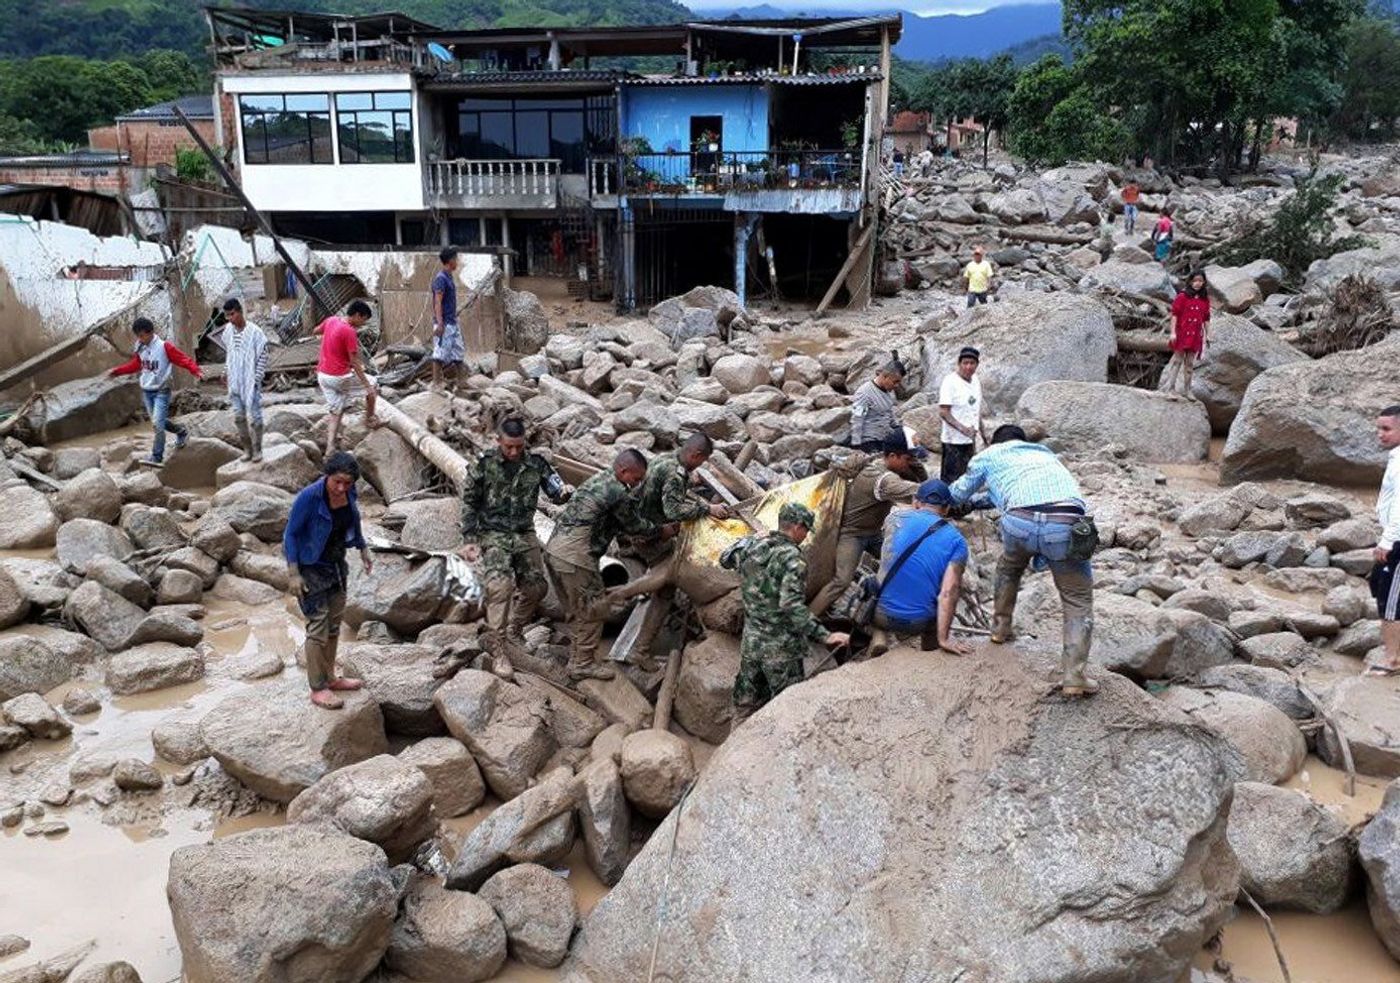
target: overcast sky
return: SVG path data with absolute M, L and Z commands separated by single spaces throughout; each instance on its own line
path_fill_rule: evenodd
M 871 10 L 906 9 L 923 15 L 953 13 L 963 14 L 980 12 L 992 7 L 1018 4 L 1052 2 L 1056 0 L 892 0 L 810 0 L 681 0 L 694 10 L 705 10 L 718 8 L 731 9 L 765 2 L 779 8 L 807 11 L 822 8 L 836 8 L 844 10 Z

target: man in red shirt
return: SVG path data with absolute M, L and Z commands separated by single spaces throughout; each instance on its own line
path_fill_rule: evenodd
M 328 407 L 328 422 L 326 452 L 328 456 L 335 451 L 342 418 L 347 406 L 361 395 L 365 401 L 365 422 L 370 429 L 379 426 L 374 414 L 377 396 L 377 386 L 374 378 L 368 371 L 361 356 L 357 332 L 372 317 L 372 311 L 365 301 L 355 300 L 348 305 L 344 318 L 333 316 L 327 318 L 315 329 L 322 337 L 318 366 L 318 382 Z

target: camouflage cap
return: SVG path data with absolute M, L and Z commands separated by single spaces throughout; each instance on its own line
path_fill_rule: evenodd
M 788 502 L 781 507 L 778 517 L 780 524 L 799 524 L 810 530 L 815 527 L 815 516 L 811 509 L 806 506 L 796 502 Z

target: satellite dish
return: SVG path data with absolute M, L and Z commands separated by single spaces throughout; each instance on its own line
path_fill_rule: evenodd
M 427 46 L 429 53 L 439 60 L 445 63 L 451 63 L 454 59 L 452 54 L 446 47 L 439 43 L 435 42 L 430 42 Z

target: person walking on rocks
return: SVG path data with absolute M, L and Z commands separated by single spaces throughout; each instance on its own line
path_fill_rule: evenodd
M 993 506 L 1000 511 L 1003 553 L 996 567 L 992 643 L 1001 644 L 1012 640 L 1014 611 L 1022 576 L 1034 560 L 1038 569 L 1049 568 L 1061 600 L 1064 622 L 1060 689 L 1069 697 L 1095 694 L 1099 685 L 1085 674 L 1092 638 L 1093 580 L 1089 559 L 1097 539 L 1078 483 L 1053 452 L 1045 446 L 1029 442 L 1020 426 L 1003 425 L 993 432 L 991 446 L 973 457 L 966 474 L 950 487 L 953 503 L 970 503 L 977 507 Z
M 1154 244 L 1154 257 L 1156 261 L 1165 264 L 1169 259 L 1174 239 L 1174 223 L 1171 208 L 1164 208 L 1152 231 L 1151 238 Z
M 1141 196 L 1141 190 L 1136 180 L 1131 177 L 1121 190 L 1121 198 L 1124 210 L 1124 231 L 1130 235 L 1134 233 L 1136 220 L 1138 215 Z
M 290 590 L 307 622 L 304 656 L 312 703 L 327 709 L 341 709 L 343 702 L 335 693 L 361 689 L 362 680 L 336 676 L 335 669 L 341 626 L 346 600 L 349 569 L 346 557 L 348 548 L 359 549 L 365 574 L 372 573 L 373 561 L 363 534 L 355 487 L 361 473 L 359 464 L 351 453 L 340 451 L 328 455 L 323 466 L 323 477 L 300 491 L 293 501 L 284 534 L 283 543 Z
M 1381 661 L 1366 668 L 1365 674 L 1375 676 L 1400 675 L 1400 576 L 1396 575 L 1400 567 L 1400 405 L 1392 405 L 1382 410 L 1376 422 L 1378 444 L 1387 452 L 1387 463 L 1377 501 L 1377 515 L 1382 531 L 1373 553 L 1374 564 L 1370 577 L 1370 585 L 1378 606 L 1384 652 Z
M 963 276 L 967 293 L 967 307 L 971 308 L 978 304 L 984 305 L 988 303 L 994 271 L 991 263 L 985 257 L 985 249 L 979 245 L 974 248 L 972 261 L 967 264 L 963 271 Z
M 545 547 L 545 562 L 563 596 L 568 612 L 571 652 L 568 671 L 571 680 L 612 678 L 615 672 L 599 659 L 599 648 L 608 611 L 599 563 L 614 539 L 620 535 L 657 536 L 668 540 L 678 529 L 673 523 L 659 530 L 641 517 L 633 491 L 640 486 L 647 472 L 647 461 L 641 452 L 631 447 L 618 453 L 611 468 L 595 475 L 580 485 L 556 520 L 554 531 Z
M 1183 393 L 1189 397 L 1195 362 L 1200 358 L 1209 342 L 1211 308 L 1206 277 L 1203 272 L 1197 271 L 1191 274 L 1187 287 L 1174 298 L 1171 309 L 1173 324 L 1170 341 L 1172 356 L 1166 389 L 1173 392 L 1178 374 L 1184 375 Z
M 451 367 L 454 373 L 454 382 L 459 381 L 465 352 L 462 335 L 457 320 L 456 272 L 459 266 L 458 249 L 448 246 L 439 253 L 442 267 L 433 278 L 431 285 L 434 325 L 432 363 L 432 389 L 440 389 L 446 368 Z
M 349 304 L 344 318 L 332 315 L 317 326 L 316 332 L 322 336 L 318 365 L 318 382 L 328 409 L 326 455 L 336 451 L 343 414 L 353 400 L 363 397 L 365 404 L 365 424 L 371 428 L 379 426 L 374 412 L 377 398 L 377 385 L 361 352 L 357 333 L 370 319 L 372 312 L 367 303 L 357 300 Z
M 462 488 L 461 526 L 464 542 L 460 555 L 470 563 L 481 563 L 486 599 L 487 640 L 501 672 L 509 665 L 508 649 L 524 649 L 524 629 L 532 620 L 547 591 L 540 544 L 533 525 L 541 492 L 559 505 L 567 501 L 571 491 L 546 458 L 527 450 L 525 424 L 518 418 L 508 418 L 499 425 L 496 448 L 486 451 L 468 468 Z
M 980 434 L 985 445 L 986 436 L 982 423 L 982 393 L 980 381 L 976 375 L 980 362 L 980 351 L 974 347 L 968 346 L 961 349 L 955 371 L 947 374 L 941 382 L 938 401 L 940 417 L 942 421 L 940 477 L 943 482 L 952 483 L 964 474 L 975 450 L 976 440 Z
M 911 503 L 919 487 L 915 458 L 901 430 L 894 430 L 886 437 L 882 454 L 869 459 L 847 485 L 835 556 L 835 569 L 831 580 L 821 588 L 812 603 L 812 614 L 820 619 L 854 582 L 862 558 L 866 552 L 879 554 L 882 526 L 895 503 Z
M 167 431 L 176 435 L 176 449 L 184 447 L 189 434 L 184 427 L 170 421 L 169 416 L 174 366 L 178 366 L 198 379 L 204 378 L 202 372 L 195 360 L 172 343 L 161 338 L 156 334 L 153 322 L 144 316 L 133 320 L 132 330 L 136 340 L 135 352 L 128 361 L 108 371 L 110 378 L 139 373 L 139 382 L 146 411 L 152 423 L 154 433 L 151 454 L 141 464 L 157 467 L 163 463 Z
M 809 610 L 806 603 L 807 562 L 799 547 L 816 523 L 814 513 L 803 504 L 789 502 L 779 510 L 779 529 L 762 537 L 746 536 L 723 553 L 720 566 L 739 572 L 744 619 L 740 650 L 740 667 L 734 683 L 732 729 L 786 689 L 804 679 L 804 659 L 813 640 L 837 647 L 849 643 L 848 633 L 828 632 Z
M 936 648 L 955 655 L 967 654 L 972 649 L 951 637 L 951 629 L 961 593 L 962 578 L 969 554 L 967 543 L 960 531 L 948 521 L 953 499 L 948 484 L 938 479 L 931 479 L 920 484 L 912 506 L 893 509 L 885 521 L 879 594 L 874 617 L 876 637 L 871 640 L 870 655 L 877 655 L 888 649 L 888 634 L 921 636 L 924 650 Z
M 891 357 L 871 379 L 859 386 L 852 400 L 850 447 L 870 453 L 876 453 L 882 450 L 886 436 L 901 426 L 897 411 L 897 390 L 907 372 L 896 351 L 892 352 Z
M 657 530 L 704 518 L 728 518 L 732 512 L 727 505 L 713 504 L 691 491 L 694 475 L 713 455 L 713 442 L 706 434 L 697 432 L 688 437 L 677 451 L 655 456 L 649 464 L 639 494 L 638 516 Z M 675 587 L 669 582 L 655 590 L 633 646 L 631 662 L 646 672 L 656 668 L 653 649 L 674 603 Z M 655 572 L 671 562 L 673 551 L 671 537 L 658 537 L 639 546 L 638 552 Z M 618 599 L 631 595 L 617 594 Z
M 261 461 L 264 426 L 261 400 L 262 388 L 267 366 L 267 337 L 260 327 L 246 319 L 241 303 L 237 298 L 228 298 L 222 306 L 227 324 L 222 335 L 222 343 L 226 353 L 225 366 L 229 402 L 243 450 L 242 461 Z

